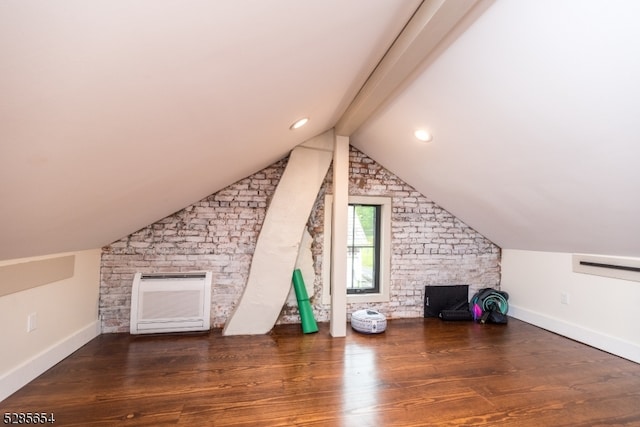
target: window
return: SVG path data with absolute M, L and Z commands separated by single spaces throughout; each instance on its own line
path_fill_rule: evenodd
M 347 294 L 372 293 L 378 293 L 379 289 L 380 241 L 379 235 L 380 229 L 380 217 L 381 205 L 349 204 L 348 208 L 347 271 Z
M 391 230 L 391 198 L 387 197 L 361 196 L 349 196 L 348 219 L 347 281 L 347 303 L 372 302 L 382 302 L 389 301 L 390 252 Z M 331 256 L 326 252 L 323 261 L 323 287 L 322 298 L 323 304 L 330 304 Z M 329 195 L 325 196 L 324 240 L 324 248 L 331 248 L 331 218 L 333 197 Z

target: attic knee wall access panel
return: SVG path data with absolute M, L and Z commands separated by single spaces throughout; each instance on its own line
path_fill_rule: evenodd
M 333 131 L 330 130 L 296 147 L 291 153 L 288 163 L 268 208 L 256 245 L 246 286 L 239 302 L 223 330 L 223 335 L 255 335 L 268 333 L 274 325 L 281 311 L 291 287 L 292 276 L 304 230 L 318 193 L 328 170 L 333 156 Z
M 50 283 L 73 277 L 75 264 L 75 255 L 65 256 L 32 261 L 4 266 L 0 266 L 0 296 L 22 291 Z

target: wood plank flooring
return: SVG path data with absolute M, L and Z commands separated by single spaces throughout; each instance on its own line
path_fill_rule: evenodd
M 510 318 L 509 325 L 484 325 L 467 322 L 443 322 L 437 319 L 390 320 L 386 333 L 366 336 L 350 330 L 346 338 L 330 338 L 328 324 L 321 324 L 319 333 L 303 335 L 299 325 L 278 325 L 269 335 L 222 337 L 219 330 L 197 335 L 137 336 L 113 334 L 99 336 L 0 404 L 0 416 L 6 412 L 54 412 L 56 426 L 170 425 L 199 426 L 520 426 L 640 426 L 640 365 L 639 365 Z

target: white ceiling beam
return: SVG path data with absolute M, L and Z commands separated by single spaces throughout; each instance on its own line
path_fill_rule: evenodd
M 482 13 L 495 0 L 427 0 L 422 3 L 371 74 L 335 126 L 336 134 L 350 136 L 379 108 L 412 79 L 430 63 Z

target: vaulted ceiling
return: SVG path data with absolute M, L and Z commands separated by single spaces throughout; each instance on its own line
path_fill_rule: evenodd
M 135 1 L 26 0 L 0 2 L 0 259 L 4 259 L 100 247 L 188 205 L 282 158 L 296 145 L 334 126 L 350 135 L 354 145 L 502 247 L 640 256 L 640 173 L 638 169 L 637 124 L 640 111 L 640 31 L 635 24 L 640 8 L 636 1 L 546 0 L 480 1 L 475 14 L 466 15 L 427 56 L 424 39 L 401 51 L 385 76 L 385 59 L 408 31 L 421 10 L 474 1 L 299 0 Z M 427 127 L 435 136 L 431 143 L 418 142 L 412 134 L 417 127 Z M 302 115 L 312 118 L 307 126 L 292 132 L 288 126 Z M 435 38 L 443 18 L 417 36 Z

